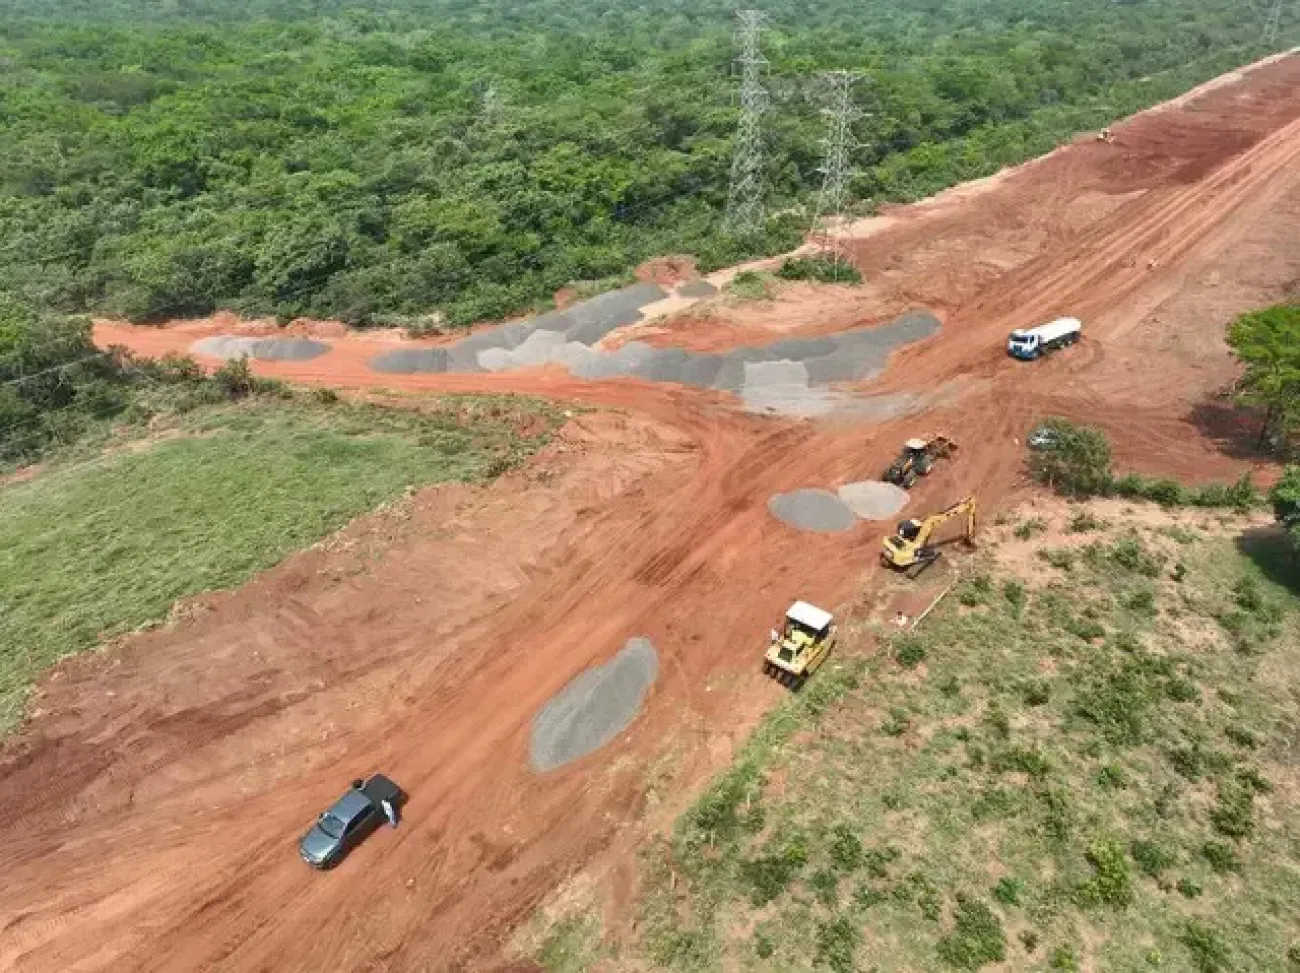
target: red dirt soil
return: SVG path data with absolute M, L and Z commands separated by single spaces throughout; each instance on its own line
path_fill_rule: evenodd
M 606 866 L 625 907 L 629 854 L 651 819 L 682 803 L 782 690 L 757 672 L 766 629 L 793 597 L 842 606 L 874 566 L 883 523 L 839 535 L 801 534 L 770 519 L 764 505 L 774 492 L 873 477 L 915 428 L 948 432 L 963 449 L 916 491 L 915 512 L 975 491 L 986 511 L 1011 503 L 1020 487 L 1020 436 L 1046 413 L 1099 421 L 1114 436 L 1121 464 L 1191 480 L 1232 477 L 1252 463 L 1214 393 L 1235 375 L 1220 335 L 1231 315 L 1282 296 L 1300 277 L 1300 58 L 1290 58 L 1176 108 L 1143 114 L 1116 128 L 1116 144 L 1078 143 L 938 210 L 903 209 L 853 250 L 879 304 L 861 324 L 915 302 L 944 313 L 943 333 L 900 353 L 874 391 L 949 391 L 925 416 L 873 425 L 792 423 L 741 415 L 728 397 L 631 381 L 585 384 L 553 371 L 491 375 L 374 375 L 365 362 L 392 339 L 347 339 L 313 362 L 256 364 L 262 374 L 352 388 L 519 391 L 616 407 L 576 418 L 532 465 L 483 489 L 427 489 L 231 592 L 202 597 L 173 624 L 60 666 L 39 688 L 32 718 L 0 751 L 0 839 L 6 852 L 0 915 L 0 969 L 24 971 L 399 971 L 500 969 L 510 931 L 576 870 Z M 661 653 L 660 677 L 639 720 L 611 746 L 553 774 L 530 773 L 526 756 L 529 720 L 548 698 L 584 668 L 605 661 L 632 635 L 649 635 Z M 382 768 L 411 792 L 401 828 L 376 834 L 333 873 L 314 874 L 295 856 L 296 837 L 351 778 Z M 1085 319 L 1083 344 L 1029 366 L 1005 358 L 1005 332 L 1066 312 Z M 150 354 L 186 350 L 198 329 L 103 326 L 96 338 Z

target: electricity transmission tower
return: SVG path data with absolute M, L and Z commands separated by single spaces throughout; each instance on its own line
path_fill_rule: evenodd
M 821 111 L 827 119 L 827 132 L 822 141 L 825 148 L 824 163 L 819 170 L 824 175 L 811 230 L 823 249 L 832 251 L 837 268 L 842 256 L 841 249 L 833 242 L 833 231 L 842 221 L 847 200 L 847 182 L 850 175 L 850 154 L 856 145 L 852 135 L 852 122 L 860 115 L 852 102 L 852 87 L 856 77 L 852 72 L 837 71 L 824 74 L 828 89 L 828 106 Z
M 764 202 L 762 121 L 768 102 L 768 95 L 762 84 L 763 71 L 767 64 L 759 45 L 760 34 L 767 17 L 760 11 L 744 10 L 738 12 L 738 39 L 741 52 L 737 60 L 741 67 L 741 116 L 736 136 L 724 231 L 737 238 L 755 234 L 764 227 Z
M 1279 28 L 1280 16 L 1283 4 L 1283 0 L 1275 0 L 1271 8 L 1263 33 L 1263 40 L 1266 45 L 1270 45 L 1275 42 Z

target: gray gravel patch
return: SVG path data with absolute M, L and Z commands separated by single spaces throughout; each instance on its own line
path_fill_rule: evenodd
M 859 518 L 872 521 L 887 520 L 893 517 L 908 503 L 910 496 L 906 490 L 892 484 L 881 481 L 862 481 L 843 485 L 837 492 L 841 501 Z
M 830 533 L 847 531 L 855 525 L 854 512 L 834 493 L 819 489 L 802 489 L 790 493 L 778 494 L 769 500 L 768 509 L 776 518 L 789 525 L 807 531 Z
M 279 361 L 305 361 L 313 359 L 328 352 L 330 348 L 329 344 L 305 338 L 289 337 L 273 337 L 258 341 L 252 356 L 258 360 Z
M 202 354 L 227 360 L 253 356 L 257 345 L 263 339 L 246 337 L 230 336 L 214 336 L 195 341 L 189 349 L 196 354 Z
M 370 367 L 379 372 L 397 374 L 438 373 L 446 371 L 448 366 L 448 352 L 442 348 L 410 348 L 381 353 L 370 361 Z
M 718 292 L 718 288 L 705 280 L 701 279 L 687 282 L 679 287 L 677 293 L 683 297 L 696 299 L 712 296 Z
M 613 740 L 633 721 L 640 709 L 647 691 L 656 678 L 658 663 L 656 650 L 648 638 L 631 638 L 609 662 L 581 673 L 543 706 L 533 719 L 530 740 L 530 763 L 535 771 L 550 771 L 597 750 Z
M 840 347 L 833 338 L 804 338 L 802 339 L 783 339 L 769 345 L 764 349 L 775 359 L 783 359 L 801 361 L 834 353 Z

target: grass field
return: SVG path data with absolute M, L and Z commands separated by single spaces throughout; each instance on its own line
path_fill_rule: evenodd
M 198 592 L 234 586 L 410 486 L 445 481 L 480 481 L 509 468 L 544 442 L 557 416 L 543 405 L 522 399 L 453 398 L 426 412 L 312 401 L 300 394 L 290 401 L 255 401 L 189 413 L 152 441 L 129 442 L 92 459 L 59 464 L 29 480 L 0 487 L 0 731 L 20 717 L 25 693 L 38 673 L 61 657 L 165 615 L 176 599 Z
M 599 970 L 756 971 L 1091 970 L 1300 971 L 1300 600 L 1285 584 L 1291 567 L 1267 530 L 1246 530 L 1246 520 L 1106 502 L 1087 508 L 1054 505 L 987 535 L 956 588 L 915 634 L 864 627 L 827 668 L 764 723 L 740 759 L 679 821 L 672 836 L 645 849 L 639 933 L 618 950 L 602 945 L 598 927 L 576 915 L 555 926 L 538 959 L 552 973 Z

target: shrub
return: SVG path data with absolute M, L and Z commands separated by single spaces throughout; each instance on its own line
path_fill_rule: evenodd
M 1220 874 L 1237 871 L 1241 868 L 1234 849 L 1229 843 L 1211 840 L 1204 843 L 1201 849 L 1201 854 L 1215 872 Z
M 1211 824 L 1219 833 L 1231 838 L 1246 838 L 1254 831 L 1253 806 L 1254 790 L 1238 782 L 1228 781 L 1219 781 L 1217 802 L 1210 812 Z
M 1181 676 L 1175 676 L 1168 680 L 1165 687 L 1168 697 L 1177 702 L 1192 702 L 1200 699 L 1200 689 L 1191 681 Z
M 916 634 L 909 633 L 896 636 L 892 641 L 893 654 L 896 661 L 905 668 L 910 669 L 914 668 L 926 659 L 927 653 L 926 643 L 924 639 Z
M 1015 580 L 1007 580 L 1003 586 L 1003 596 L 1011 607 L 1013 616 L 1018 618 L 1024 609 L 1027 598 L 1024 586 Z
M 983 719 L 997 737 L 1004 739 L 1009 738 L 1011 729 L 1009 716 L 997 700 L 993 700 L 988 705 Z
M 889 718 L 882 724 L 882 731 L 888 736 L 899 737 L 906 733 L 911 724 L 910 716 L 904 708 L 895 707 L 890 710 Z
M 1047 704 L 1051 697 L 1051 683 L 1044 679 L 1028 681 L 1023 688 L 1022 696 L 1026 704 L 1031 707 L 1037 707 Z
M 1027 540 L 1039 533 L 1045 532 L 1047 528 L 1046 522 L 1041 519 L 1035 517 L 1021 523 L 1014 530 L 1014 536 L 1022 540 Z
M 1124 601 L 1124 608 L 1142 614 L 1152 615 L 1156 613 L 1155 595 L 1154 591 L 1148 588 L 1143 588 L 1131 593 Z
M 1044 807 L 1043 828 L 1048 837 L 1057 842 L 1065 842 L 1069 837 L 1073 829 L 1074 815 L 1067 792 L 1060 788 L 1045 788 L 1036 795 Z
M 861 935 L 860 930 L 845 916 L 838 916 L 831 921 L 819 924 L 817 939 L 816 963 L 830 967 L 836 973 L 852 973 L 855 967 L 854 957 Z
M 1126 570 L 1153 578 L 1160 575 L 1161 563 L 1158 556 L 1151 554 L 1134 533 L 1115 542 L 1108 551 L 1108 559 L 1114 564 Z
M 1134 840 L 1130 846 L 1130 853 L 1141 871 L 1145 874 L 1157 879 L 1163 872 L 1174 865 L 1176 860 L 1174 856 L 1155 842 L 1144 840 Z
M 829 908 L 833 908 L 838 902 L 838 887 L 839 877 L 837 873 L 830 869 L 820 869 L 809 878 L 808 883 L 819 901 Z
M 974 970 L 984 965 L 1004 961 L 1006 954 L 1005 933 L 999 919 L 985 903 L 958 895 L 954 930 L 939 941 L 938 950 L 940 958 L 950 965 L 961 969 Z
M 1199 898 L 1203 892 L 1202 886 L 1193 880 L 1186 877 L 1179 880 L 1177 887 L 1180 894 L 1189 899 Z
M 816 255 L 818 256 L 786 258 L 777 272 L 777 276 L 785 280 L 811 280 L 824 283 L 847 283 L 858 284 L 862 282 L 862 277 L 857 268 L 843 259 L 837 259 L 832 255 Z
M 851 872 L 857 869 L 863 863 L 864 853 L 860 840 L 850 829 L 843 825 L 839 825 L 834 828 L 829 853 L 832 861 L 841 871 Z
M 1248 728 L 1235 724 L 1230 724 L 1224 731 L 1229 740 L 1239 746 L 1248 749 L 1255 749 L 1259 743 L 1257 735 Z
M 1036 950 L 1039 943 L 1039 935 L 1034 931 L 1030 929 L 1024 929 L 1019 934 L 1019 939 L 1027 953 L 1032 953 Z
M 750 888 L 750 899 L 757 908 L 772 901 L 782 893 L 791 881 L 806 864 L 808 859 L 806 841 L 801 834 L 795 834 L 783 844 L 773 848 L 775 841 L 769 841 L 766 847 L 771 850 L 757 858 L 741 862 L 740 868 L 741 877 Z
M 1045 424 L 1054 434 L 1052 442 L 1047 448 L 1031 452 L 1029 459 L 1030 472 L 1039 481 L 1068 496 L 1089 496 L 1108 492 L 1111 485 L 1111 447 L 1106 437 L 1099 429 L 1075 425 L 1063 419 L 1049 419 Z
M 1002 877 L 992 890 L 993 897 L 998 901 L 1006 905 L 1018 905 L 1020 895 L 1024 888 L 1024 883 L 1020 880 L 1007 877 Z
M 996 753 L 990 763 L 991 768 L 998 772 L 1020 772 L 1036 778 L 1044 777 L 1050 770 L 1050 765 L 1046 757 L 1036 749 L 1009 747 Z
M 755 932 L 754 943 L 755 951 L 759 958 L 766 959 L 771 957 L 775 951 L 775 946 L 769 938 L 763 934 Z
M 232 401 L 237 401 L 252 395 L 255 390 L 255 380 L 250 370 L 248 356 L 242 356 L 227 361 L 213 373 L 212 379 L 224 397 Z
M 1049 967 L 1055 970 L 1074 971 L 1078 970 L 1078 960 L 1073 948 L 1068 946 L 1059 946 L 1054 949 L 1049 959 Z
M 1086 853 L 1087 859 L 1094 869 L 1094 878 L 1080 887 L 1075 900 L 1081 905 L 1103 904 L 1119 908 L 1128 906 L 1132 900 L 1132 887 L 1126 858 L 1121 847 L 1112 840 L 1102 839 L 1093 843 Z
M 1104 530 L 1107 526 L 1105 522 L 1086 509 L 1076 512 L 1067 524 L 1067 531 L 1071 533 L 1080 533 Z
M 771 297 L 771 284 L 770 279 L 767 275 L 751 270 L 738 272 L 727 286 L 726 291 L 730 294 L 742 300 L 762 300 Z
M 1106 789 L 1122 789 L 1127 785 L 1126 776 L 1122 768 L 1116 765 L 1104 765 L 1098 772 L 1097 779 L 1098 785 Z
M 1184 505 L 1189 496 L 1180 483 L 1170 479 L 1159 479 L 1147 483 L 1144 490 L 1145 498 L 1167 508 Z
M 900 857 L 900 852 L 891 846 L 886 845 L 865 851 L 863 855 L 863 863 L 869 875 L 880 880 L 888 877 L 888 866 Z
M 1042 548 L 1037 551 L 1037 556 L 1049 565 L 1062 571 L 1069 572 L 1073 569 L 1075 561 L 1075 555 L 1073 551 L 1067 548 Z
M 1197 920 L 1193 919 L 1187 921 L 1180 939 L 1191 954 L 1194 966 L 1201 973 L 1220 973 L 1231 968 L 1231 954 L 1215 929 Z
M 991 580 L 987 575 L 977 574 L 964 581 L 958 590 L 958 598 L 961 604 L 968 607 L 973 607 L 988 603 L 993 589 Z

